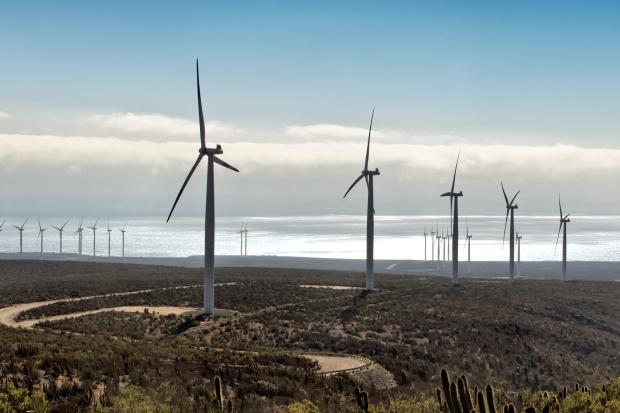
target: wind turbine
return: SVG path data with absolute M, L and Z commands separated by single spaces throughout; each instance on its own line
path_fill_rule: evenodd
M 86 227 L 93 231 L 93 256 L 96 256 L 96 232 L 97 228 L 96 226 L 98 222 L 98 218 L 93 225 L 94 226 Z
M 455 192 L 455 182 L 459 159 L 460 157 L 460 152 L 458 154 L 454 171 L 452 183 L 450 191 L 442 194 L 441 197 L 450 197 L 450 208 L 451 234 L 450 238 L 452 242 L 452 286 L 459 286 L 458 273 L 458 221 L 459 217 L 458 212 L 458 199 L 463 196 L 463 191 Z
M 108 248 L 108 257 L 112 256 L 111 255 L 111 234 L 112 230 L 111 230 L 109 225 L 109 221 L 108 220 L 107 230 Z
M 447 235 L 444 235 L 443 230 L 442 231 L 442 244 L 443 254 L 442 267 L 445 267 L 446 255 L 446 243 Z
M 428 232 L 427 234 L 426 229 L 424 229 L 424 259 L 426 262 L 427 258 L 427 238 Z
M 513 198 L 509 201 L 507 196 L 502 182 L 501 184 L 502 190 L 506 205 L 507 213 L 506 211 L 506 216 L 503 239 L 503 242 L 505 242 L 506 227 L 508 222 L 508 218 L 510 214 L 510 261 L 509 265 L 510 275 L 511 280 L 514 280 L 515 267 L 514 263 L 515 243 L 514 213 L 514 209 L 518 209 L 518 205 L 513 203 L 520 192 L 520 190 L 515 194 Z
M 126 256 L 125 255 L 125 241 L 126 223 L 123 228 L 118 230 L 122 233 L 122 257 Z
M 26 218 L 26 219 L 22 225 L 18 227 L 17 225 L 13 224 L 14 228 L 19 231 L 19 252 L 20 254 L 25 251 L 24 250 L 22 247 L 23 246 L 24 232 L 24 224 L 25 226 L 27 221 L 28 223 L 28 218 Z
M 243 232 L 244 232 L 245 240 L 245 256 L 247 256 L 247 236 L 248 232 L 247 227 L 244 227 Z
M 431 243 L 431 261 L 434 261 L 434 249 L 435 235 L 435 231 L 433 230 L 432 229 L 430 235 Z
M 59 253 L 62 254 L 63 236 L 64 227 L 66 226 L 69 221 L 68 220 L 60 227 L 59 227 L 52 225 L 53 228 L 59 231 Z
M 374 216 L 375 212 L 374 207 L 374 197 L 373 188 L 374 176 L 379 175 L 380 173 L 377 167 L 374 171 L 368 170 L 370 140 L 374 115 L 374 107 L 373 109 L 369 129 L 364 167 L 360 175 L 353 183 L 346 192 L 343 198 L 346 197 L 353 187 L 363 178 L 365 179 L 368 191 L 367 212 L 367 230 L 366 239 L 367 243 L 366 272 L 366 290 L 369 291 L 374 289 L 374 260 L 373 256 L 374 242 Z
M 557 245 L 559 241 L 560 232 L 563 228 L 563 243 L 562 262 L 562 266 L 563 278 L 566 279 L 567 269 L 567 226 L 566 224 L 570 222 L 569 215 L 564 216 L 562 210 L 560 195 L 559 196 L 560 223 L 558 234 L 556 241 L 556 251 L 557 249 Z
M 82 255 L 83 251 L 82 247 L 83 243 L 83 229 L 82 225 L 83 219 L 83 215 L 80 219 L 78 227 L 75 233 L 78 234 L 78 251 L 79 255 Z
M 198 165 L 206 155 L 208 159 L 207 174 L 206 203 L 205 224 L 205 254 L 204 295 L 204 316 L 214 315 L 214 244 L 215 222 L 214 208 L 215 204 L 214 199 L 214 162 L 233 171 L 240 172 L 236 169 L 219 158 L 215 155 L 224 154 L 220 144 L 213 148 L 207 148 L 205 142 L 205 125 L 202 107 L 200 89 L 198 66 L 198 59 L 196 65 L 197 91 L 199 117 L 200 139 L 201 145 L 199 149 L 199 154 L 195 162 L 185 180 L 175 200 L 166 222 L 168 222 L 184 189 Z
M 468 263 L 468 273 L 471 273 L 471 241 L 472 235 L 470 235 L 468 229 L 468 224 L 466 227 L 466 243 L 467 247 Z
M 39 240 L 39 236 L 41 241 L 40 244 L 40 253 L 43 254 L 43 246 L 44 236 L 43 238 L 44 232 L 48 229 L 41 226 L 40 219 L 38 219 L 39 232 L 38 233 L 37 237 L 37 241 Z
M 1 232 L 4 225 L 6 221 L 4 219 L 1 224 L 0 222 L 0 232 Z
M 439 231 L 437 223 L 436 226 L 436 231 L 437 251 L 437 267 L 439 270 L 441 258 L 441 251 L 440 253 L 441 246 L 440 248 L 441 242 L 441 237 Z
M 521 251 L 521 241 L 522 237 L 517 230 L 516 232 L 517 252 L 517 277 L 521 276 L 520 269 L 520 265 L 521 259 L 520 261 Z
M 244 231 L 243 226 L 241 226 L 239 231 L 240 237 L 240 256 L 243 256 L 243 239 Z

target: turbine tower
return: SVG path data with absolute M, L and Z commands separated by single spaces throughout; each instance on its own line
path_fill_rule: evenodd
M 366 290 L 370 291 L 374 289 L 374 216 L 375 212 L 374 207 L 374 197 L 373 188 L 374 176 L 381 174 L 377 168 L 373 171 L 368 169 L 370 140 L 374 115 L 374 107 L 373 109 L 369 129 L 364 167 L 360 175 L 353 183 L 346 192 L 343 198 L 346 197 L 353 187 L 363 178 L 365 179 L 368 191 L 367 212 L 367 230 L 366 239 L 367 243 L 366 270 Z
M 428 260 L 427 259 L 427 238 L 428 232 L 427 234 L 426 229 L 424 229 L 424 261 Z
M 38 231 L 37 240 L 38 241 L 40 237 L 40 253 L 43 254 L 43 248 L 44 242 L 43 244 L 44 239 L 43 235 L 47 228 L 44 228 L 41 226 L 40 219 L 38 219 L 39 233 Z
M 560 195 L 559 196 L 560 223 L 558 234 L 556 241 L 556 251 L 559 240 L 560 233 L 563 228 L 563 242 L 562 263 L 562 268 L 563 278 L 566 279 L 567 269 L 567 226 L 566 224 L 570 222 L 569 215 L 564 216 L 562 210 Z
M 468 273 L 471 273 L 471 242 L 472 234 L 471 236 L 468 230 L 468 224 L 466 227 L 466 243 L 467 247 L 468 263 Z
M 21 253 L 23 253 L 23 235 L 24 227 L 28 220 L 27 218 L 21 226 L 14 225 L 13 223 L 13 227 L 15 227 L 19 232 L 20 233 L 19 238 L 19 242 L 20 246 L 19 251 Z
M 240 256 L 243 256 L 243 239 L 244 231 L 243 226 L 241 226 L 239 231 L 240 237 Z
M 78 234 L 78 251 L 79 255 L 82 255 L 83 251 L 83 229 L 82 225 L 83 219 L 83 215 L 80 219 L 78 227 L 75 233 Z
M 521 276 L 520 270 L 521 256 L 521 242 L 522 236 L 520 235 L 518 229 L 516 232 L 517 252 L 517 277 Z
M 450 197 L 450 212 L 451 234 L 450 238 L 452 242 L 452 286 L 459 286 L 458 273 L 458 225 L 459 221 L 458 208 L 458 199 L 463 196 L 463 191 L 455 192 L 455 182 L 459 159 L 460 159 L 460 152 L 458 154 L 454 171 L 452 183 L 450 191 L 442 194 L 441 197 Z
M 437 266 L 438 270 L 441 264 L 440 262 L 441 260 L 441 251 L 440 253 L 441 246 L 440 248 L 441 242 L 441 238 L 438 227 L 436 224 L 436 231 L 437 251 Z
M 122 257 L 125 257 L 125 241 L 126 223 L 123 228 L 118 230 L 122 233 Z
M 63 238 L 63 234 L 64 228 L 67 224 L 69 222 L 68 220 L 60 227 L 59 227 L 52 225 L 53 228 L 59 231 L 59 254 L 62 254 Z
M 112 256 L 111 255 L 111 234 L 112 230 L 111 230 L 109 225 L 109 221 L 108 220 L 107 231 L 108 249 L 108 257 Z
M 433 230 L 432 229 L 430 234 L 431 246 L 431 261 L 434 261 L 435 257 L 434 256 L 434 249 L 435 235 L 435 231 Z
M 98 218 L 93 225 L 94 226 L 86 227 L 93 231 L 93 256 L 96 256 L 96 232 L 97 228 L 96 226 L 98 222 Z
M 247 227 L 244 227 L 243 232 L 244 232 L 245 242 L 244 247 L 245 245 L 245 256 L 247 256 L 247 236 L 248 232 Z
M 214 315 L 214 248 L 215 222 L 214 205 L 214 163 L 237 172 L 238 170 L 220 159 L 215 155 L 224 154 L 220 144 L 213 148 L 207 148 L 205 141 L 205 125 L 202 107 L 200 89 L 198 66 L 198 59 L 196 65 L 197 91 L 198 103 L 200 138 L 201 145 L 199 149 L 199 154 L 195 162 L 185 180 L 175 200 L 166 222 L 168 222 L 184 189 L 198 165 L 205 156 L 208 156 L 206 198 L 205 227 L 205 263 L 204 286 L 204 316 Z
M 515 239 L 514 216 L 514 210 L 518 209 L 518 205 L 513 203 L 520 192 L 520 190 L 515 194 L 513 198 L 509 201 L 507 196 L 502 182 L 501 184 L 502 190 L 506 205 L 507 212 L 506 213 L 505 225 L 504 229 L 503 242 L 505 242 L 506 227 L 508 222 L 508 218 L 510 214 L 510 260 L 509 265 L 510 275 L 510 279 L 514 281 L 515 269 L 514 259 L 515 247 Z

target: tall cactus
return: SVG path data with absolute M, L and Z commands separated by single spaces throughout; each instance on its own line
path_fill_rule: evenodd
M 224 405 L 224 402 L 222 390 L 222 385 L 221 380 L 219 376 L 216 376 L 214 380 L 215 398 L 217 405 L 218 408 L 223 409 Z

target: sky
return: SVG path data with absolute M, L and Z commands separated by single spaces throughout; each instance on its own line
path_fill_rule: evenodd
M 518 200 L 522 214 L 557 214 L 557 196 L 561 192 L 565 209 L 575 214 L 615 214 L 620 200 L 620 100 L 620 52 L 620 3 L 597 1 L 454 2 L 450 1 L 142 2 L 0 1 L 0 214 L 8 216 L 50 215 L 165 216 L 195 158 L 199 143 L 194 60 L 199 59 L 208 145 L 222 144 L 223 159 L 242 170 L 238 175 L 219 167 L 216 172 L 216 214 L 233 216 L 344 214 L 365 214 L 365 188 L 359 186 L 343 201 L 342 195 L 361 171 L 371 110 L 376 107 L 369 165 L 382 171 L 375 184 L 376 214 L 434 214 L 448 210 L 448 202 L 438 196 L 449 189 L 456 156 L 462 151 L 457 187 L 464 191 L 459 208 L 469 214 L 504 214 L 500 180 L 511 194 L 521 190 Z M 197 216 L 204 213 L 205 168 L 194 176 L 178 207 L 178 215 Z

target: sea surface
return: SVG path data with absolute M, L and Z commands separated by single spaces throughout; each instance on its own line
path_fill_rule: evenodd
M 243 225 L 248 229 L 247 255 L 267 255 L 342 258 L 365 258 L 366 217 L 349 215 L 327 215 L 321 216 L 253 217 L 217 217 L 216 222 L 216 255 L 238 255 L 240 251 L 240 230 Z M 192 217 L 180 218 L 175 216 L 168 225 L 162 217 L 110 221 L 110 255 L 121 256 L 121 233 L 118 229 L 126 225 L 125 256 L 141 256 L 182 257 L 202 254 L 204 247 L 204 218 Z M 381 259 L 424 259 L 425 231 L 429 234 L 426 239 L 428 259 L 432 253 L 430 230 L 447 233 L 449 222 L 447 216 L 388 216 L 376 215 L 375 220 L 375 257 Z M 620 216 L 573 216 L 568 226 L 568 256 L 570 260 L 599 261 L 620 261 Z M 467 260 L 467 251 L 464 241 L 467 228 L 472 236 L 471 259 L 475 261 L 493 261 L 506 259 L 509 253 L 507 232 L 505 245 L 503 241 L 504 216 L 462 216 L 460 220 L 460 255 L 462 260 Z M 516 225 L 522 237 L 521 256 L 522 261 L 561 260 L 561 242 L 556 250 L 556 240 L 559 224 L 559 216 L 517 216 Z M 19 248 L 19 233 L 11 224 L 21 225 L 25 217 L 8 218 L 0 233 L 0 252 L 17 252 Z M 44 234 L 44 252 L 57 252 L 59 248 L 59 234 L 51 225 L 61 226 L 65 220 L 61 218 L 41 218 L 42 225 L 48 228 Z M 38 225 L 32 217 L 24 227 L 24 251 L 40 251 L 40 244 L 37 240 Z M 77 252 L 77 236 L 75 232 L 80 217 L 69 220 L 63 236 L 63 252 Z M 99 223 L 96 235 L 96 255 L 108 255 L 107 220 Z M 93 254 L 93 231 L 85 228 L 83 246 L 84 254 Z M 84 217 L 84 226 L 92 225 L 95 219 Z

